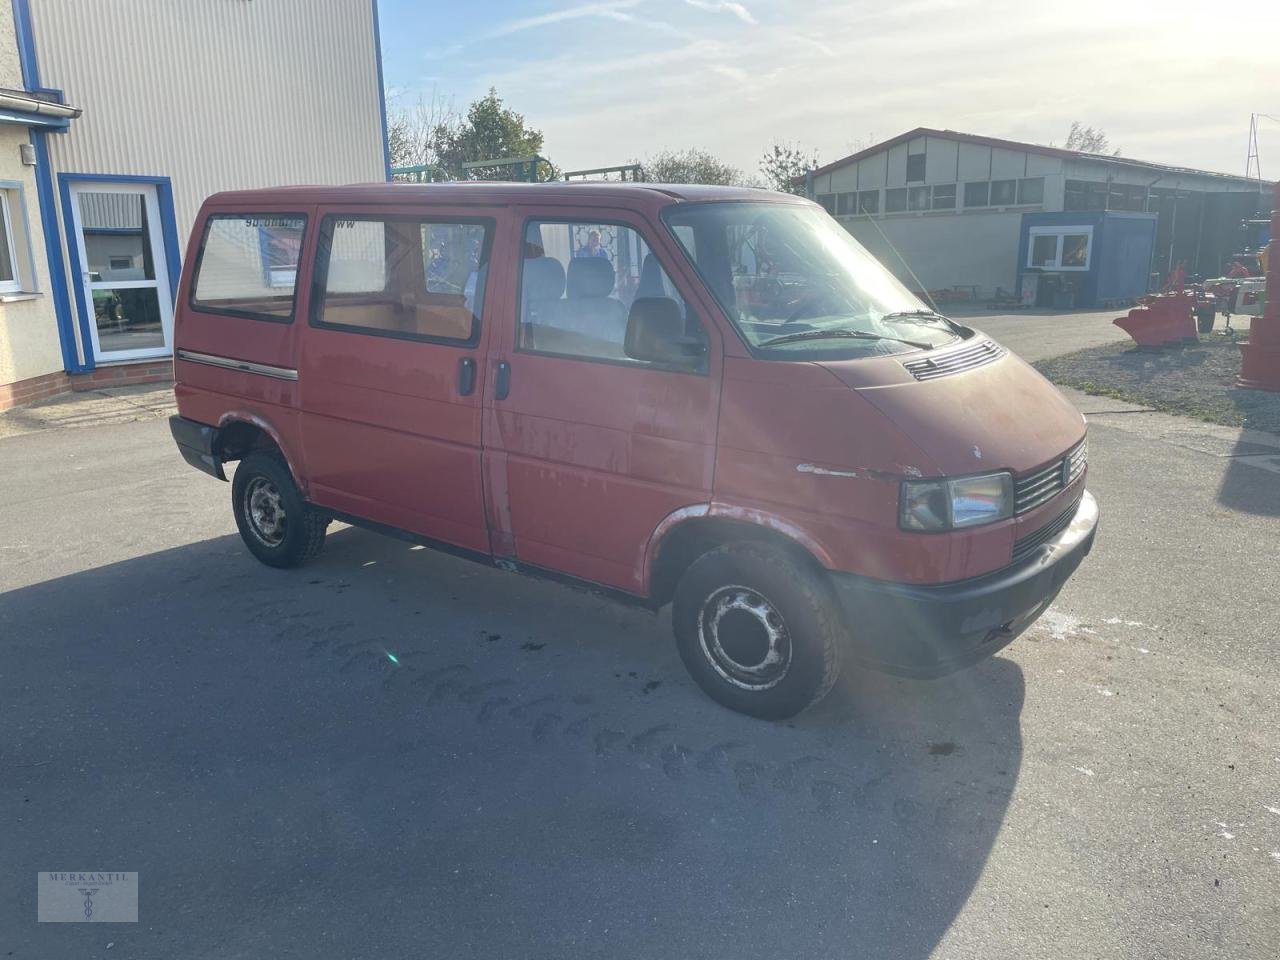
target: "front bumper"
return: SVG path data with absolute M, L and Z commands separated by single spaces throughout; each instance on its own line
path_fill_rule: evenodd
M 226 480 L 221 460 L 214 454 L 213 447 L 217 432 L 217 428 L 173 414 L 169 419 L 172 434 L 181 454 L 190 465 L 221 480 Z
M 1041 615 L 1092 548 L 1098 520 L 1097 501 L 1086 490 L 1067 528 L 1019 563 L 973 579 L 941 585 L 911 585 L 885 582 L 837 572 L 831 578 L 850 630 L 853 655 L 860 663 L 889 673 L 922 678 L 941 676 L 959 670 L 997 652 L 1023 632 Z

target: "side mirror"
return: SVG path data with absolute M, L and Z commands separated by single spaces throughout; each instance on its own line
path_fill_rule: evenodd
M 631 359 L 693 369 L 698 369 L 707 350 L 704 338 L 687 336 L 685 320 L 680 306 L 674 299 L 663 297 L 641 297 L 634 301 L 629 312 L 623 351 Z

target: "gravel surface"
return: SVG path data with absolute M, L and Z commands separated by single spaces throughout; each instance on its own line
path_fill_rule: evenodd
M 1156 349 L 1142 349 L 1128 342 L 1103 345 L 1035 363 L 1038 369 L 1055 382 L 1093 394 L 1138 403 L 1166 412 L 1189 416 L 1214 423 L 1280 433 L 1280 394 L 1240 388 L 1234 385 L 1241 363 L 1238 342 L 1217 336 L 1193 346 Z

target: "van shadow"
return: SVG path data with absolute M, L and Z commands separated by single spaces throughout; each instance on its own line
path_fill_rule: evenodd
M 1231 454 L 1227 459 L 1227 468 L 1218 491 L 1217 500 L 1224 507 L 1250 514 L 1264 516 L 1280 516 L 1280 448 L 1253 442 L 1242 437 L 1238 439 Z
M 664 615 L 658 617 L 581 592 L 488 569 L 359 531 L 337 528 L 319 561 L 301 571 L 275 571 L 256 564 L 232 536 L 200 542 L 0 594 L 0 635 L 9 641 L 0 681 L 0 801 L 10 824 L 0 906 L 0 954 L 55 956 L 100 949 L 102 937 L 90 924 L 36 924 L 32 872 L 72 867 L 140 872 L 141 922 L 113 927 L 111 939 L 128 956 L 447 956 L 928 957 L 967 902 L 998 835 L 1020 767 L 1023 678 L 1017 665 L 1001 658 L 929 685 L 849 673 L 825 703 L 789 723 L 768 724 L 733 714 L 708 701 L 684 675 Z

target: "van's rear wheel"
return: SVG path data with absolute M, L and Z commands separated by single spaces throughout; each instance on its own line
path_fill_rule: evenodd
M 236 470 L 232 486 L 233 507 L 238 528 L 243 540 L 254 556 L 267 565 L 284 568 L 298 566 L 313 558 L 322 550 L 329 517 L 306 503 L 294 482 L 286 465 L 275 455 L 258 451 L 244 458 Z
M 839 675 L 838 652 L 843 623 L 829 588 L 819 577 L 782 552 L 763 544 L 744 542 L 717 547 L 693 563 L 678 584 L 673 603 L 673 627 L 680 655 L 691 675 L 709 696 L 731 709 L 764 719 L 782 719 L 795 715 L 825 696 Z

